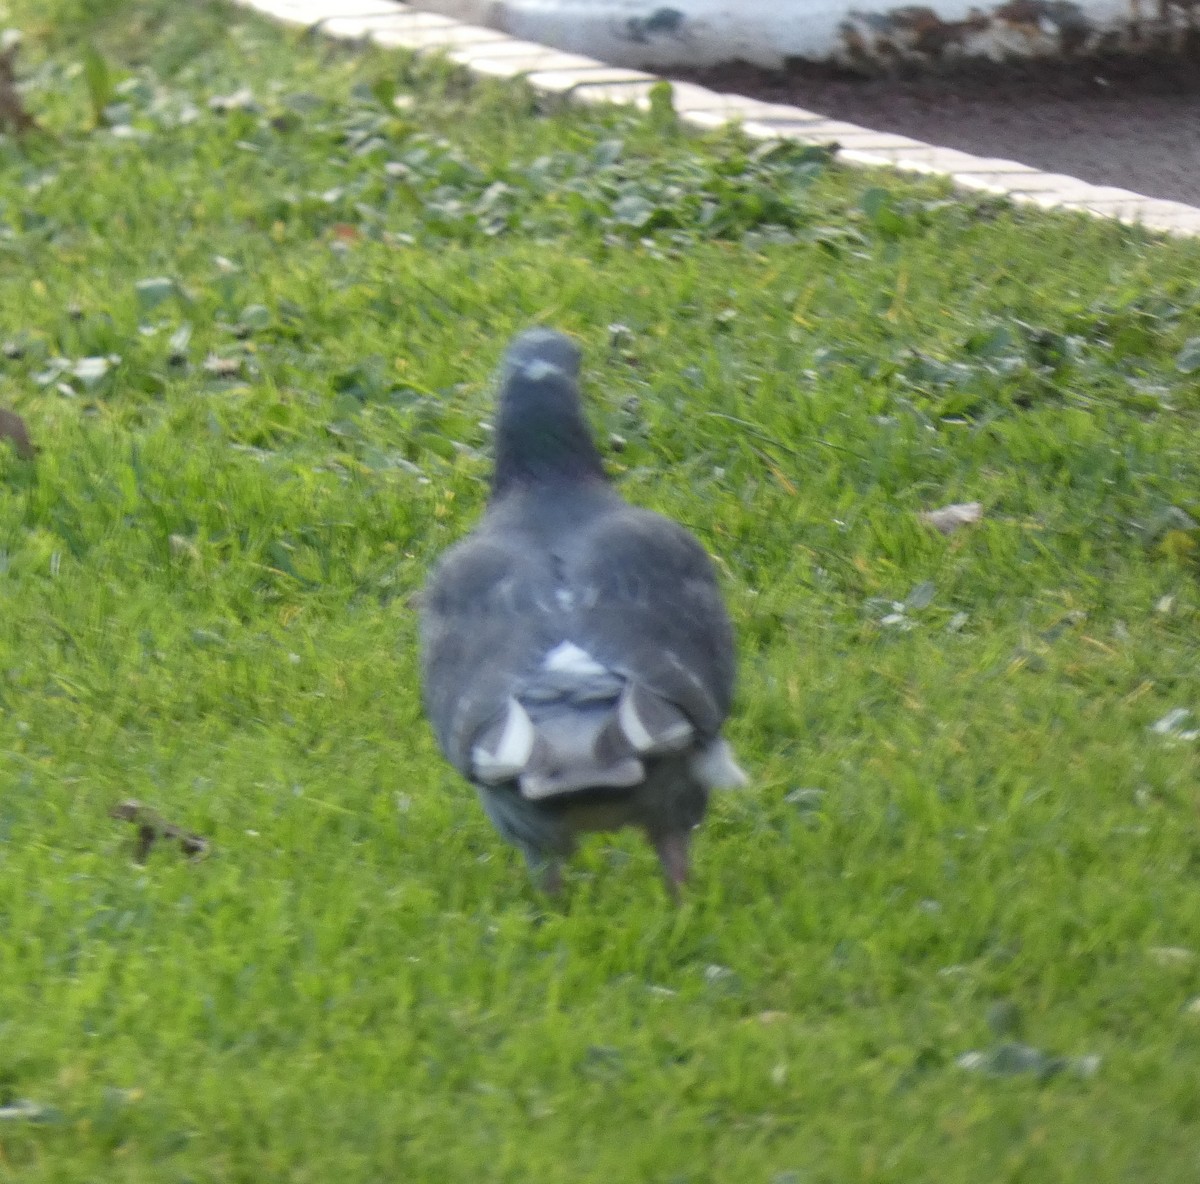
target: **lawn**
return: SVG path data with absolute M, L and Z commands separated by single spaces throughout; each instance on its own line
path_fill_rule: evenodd
M 45 131 L 0 141 L 0 402 L 23 415 L 40 455 L 0 452 L 0 1180 L 49 1182 L 498 1181 L 814 1184 L 1011 1181 L 1189 1182 L 1200 1174 L 1200 635 L 1200 245 L 843 168 L 816 153 L 681 132 L 668 110 L 572 109 L 432 63 L 324 43 L 206 0 L 7 0 L 5 21 L 22 30 L 23 102 Z M 487 493 L 491 374 L 508 335 L 535 322 L 574 332 L 584 346 L 588 405 L 622 491 L 689 524 L 717 557 L 741 642 L 740 688 L 730 735 L 754 783 L 717 801 L 696 845 L 697 875 L 683 907 L 670 907 L 649 849 L 634 835 L 595 839 L 571 868 L 563 901 L 545 902 L 436 750 L 418 704 L 412 600 L 434 555 L 469 528 Z M 197 860 L 164 838 L 138 863 L 135 828 L 110 812 L 131 797 L 211 844 Z M 983 520 L 944 537 L 920 512 L 974 500 Z

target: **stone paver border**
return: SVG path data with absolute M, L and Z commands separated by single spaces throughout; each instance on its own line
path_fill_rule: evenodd
M 1175 235 L 1200 237 L 1200 208 L 1041 171 L 1013 161 L 984 158 L 851 124 L 798 108 L 710 91 L 691 83 L 673 82 L 675 107 L 684 122 L 706 129 L 737 121 L 749 136 L 839 146 L 838 159 L 851 163 L 947 177 L 959 188 L 1003 195 L 1018 203 L 1080 212 Z M 478 74 L 504 78 L 523 78 L 537 90 L 565 95 L 573 101 L 619 103 L 648 107 L 656 76 L 534 43 L 416 9 L 395 0 L 233 0 L 239 4 L 288 24 L 316 29 L 331 37 L 372 41 L 385 47 L 440 54 Z

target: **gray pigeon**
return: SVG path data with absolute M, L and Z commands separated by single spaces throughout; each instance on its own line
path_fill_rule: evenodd
M 475 530 L 441 556 L 421 598 L 422 675 L 427 713 L 445 757 L 477 788 L 486 812 L 501 835 L 521 849 L 532 871 L 552 893 L 561 886 L 561 860 L 572 853 L 579 832 L 637 826 L 654 845 L 673 897 L 687 879 L 690 834 L 705 813 L 710 790 L 744 785 L 746 780 L 720 730 L 730 710 L 735 661 L 732 632 L 709 558 L 695 538 L 671 519 L 627 504 L 610 485 L 583 414 L 578 387 L 580 351 L 569 338 L 546 329 L 531 329 L 514 339 L 503 362 L 495 430 L 495 462 L 489 506 Z

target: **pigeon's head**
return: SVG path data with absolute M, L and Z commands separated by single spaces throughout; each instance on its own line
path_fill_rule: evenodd
M 503 373 L 506 386 L 516 377 L 526 377 L 536 381 L 556 370 L 573 382 L 578 380 L 582 353 L 575 342 L 564 334 L 548 328 L 536 327 L 523 332 L 513 339 L 504 356 Z
M 514 483 L 563 482 L 605 479 L 601 460 L 583 413 L 578 383 L 581 351 L 574 341 L 557 331 L 536 327 L 517 335 L 506 352 L 501 369 L 496 430 L 496 461 L 492 494 L 499 494 Z

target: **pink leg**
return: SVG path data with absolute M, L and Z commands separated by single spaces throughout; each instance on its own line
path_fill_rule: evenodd
M 544 892 L 553 897 L 558 897 L 563 889 L 563 879 L 561 865 L 556 859 L 546 865 L 541 878 L 541 886 Z
M 523 851 L 531 878 L 536 887 L 550 896 L 557 897 L 563 889 L 563 878 L 560 858 L 548 855 L 533 847 L 526 847 Z
M 652 838 L 672 900 L 678 905 L 681 898 L 681 890 L 687 881 L 689 872 L 689 859 L 690 831 L 673 831 Z

